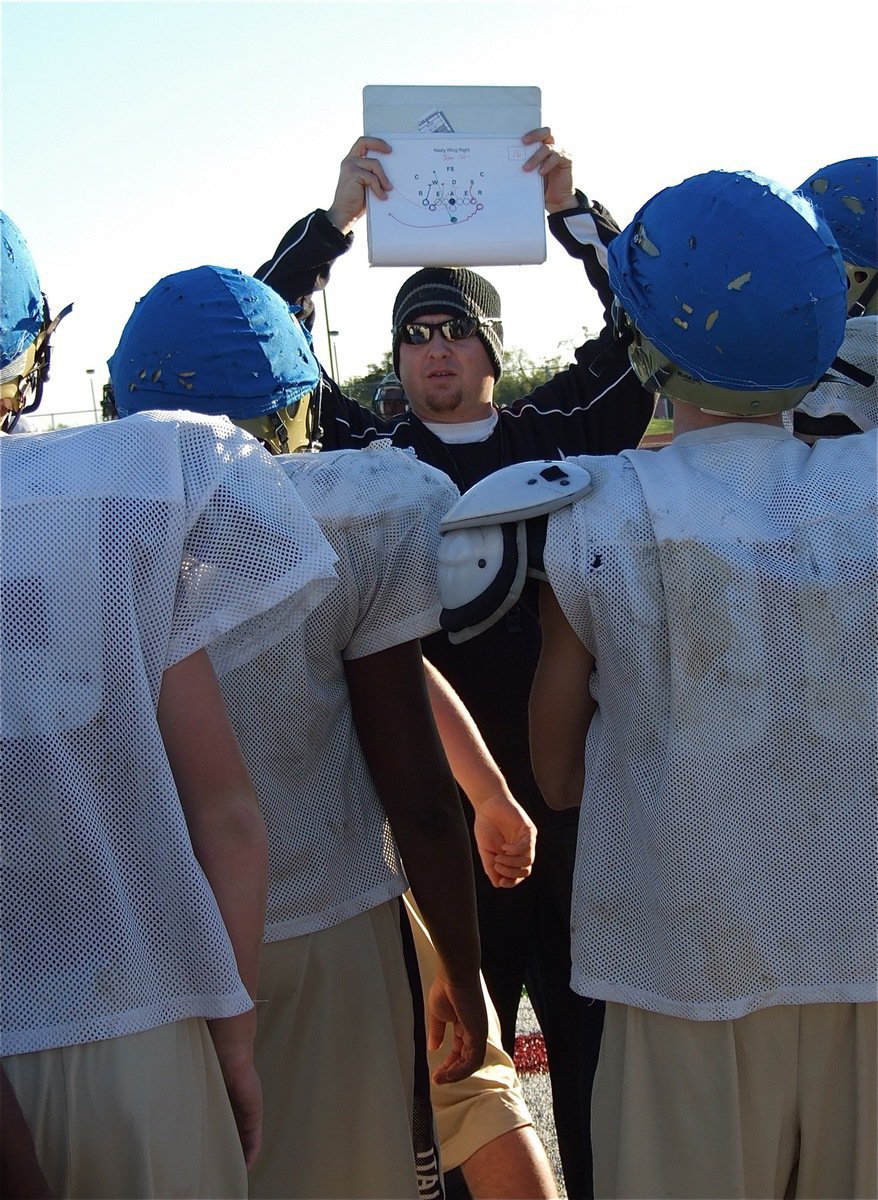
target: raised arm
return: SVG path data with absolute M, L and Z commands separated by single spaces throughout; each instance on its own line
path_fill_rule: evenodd
M 615 336 L 612 318 L 613 294 L 608 281 L 608 247 L 620 230 L 610 213 L 575 187 L 573 164 L 568 154 L 556 148 L 551 130 L 547 126 L 524 135 L 526 144 L 540 144 L 524 168 L 539 171 L 543 176 L 549 230 L 571 256 L 582 263 L 589 285 L 595 290 L 603 308 L 603 325 L 596 336 L 589 336 L 575 351 L 573 362 L 544 384 L 508 406 L 513 414 L 553 414 L 550 439 L 554 453 L 614 453 L 638 444 L 652 416 L 656 398 L 642 387 L 628 360 L 627 344 Z
M 371 190 L 378 199 L 386 198 L 391 186 L 381 164 L 380 156 L 391 152 L 390 146 L 380 138 L 360 137 L 342 161 L 333 199 L 328 210 L 318 208 L 301 219 L 285 233 L 272 256 L 254 271 L 254 275 L 277 291 L 286 302 L 299 308 L 298 317 L 307 328 L 313 328 L 315 317 L 314 293 L 326 287 L 334 262 L 349 249 L 353 240 L 353 227 L 365 212 L 367 192 Z M 321 385 L 316 399 L 323 450 L 367 446 L 374 438 L 388 435 L 393 426 L 345 393 L 321 363 Z
M 605 310 L 605 319 L 609 321 L 612 295 L 607 276 L 607 248 L 620 229 L 603 205 L 589 199 L 574 183 L 573 162 L 566 152 L 557 148 L 550 128 L 544 127 L 529 132 L 522 139 L 526 145 L 538 144 L 538 148 L 526 162 L 524 170 L 538 170 L 543 178 L 545 207 L 549 217 L 549 229 L 570 255 L 582 261 L 591 284 L 599 294 Z
M 475 815 L 474 834 L 485 874 L 495 887 L 513 887 L 529 875 L 533 865 L 537 834 L 536 826 L 511 794 L 505 779 L 468 710 L 450 684 L 429 661 L 424 662 L 433 716 L 454 776 L 473 807 Z
M 534 145 L 538 147 L 527 160 L 524 167 L 525 171 L 537 170 L 543 179 L 545 208 L 550 215 L 576 208 L 578 204 L 577 194 L 573 184 L 573 163 L 567 153 L 555 147 L 555 140 L 550 127 L 543 127 L 527 132 L 522 139 L 525 145 Z
M 381 138 L 363 136 L 358 138 L 342 161 L 336 191 L 327 213 L 328 220 L 344 235 L 348 234 L 359 219 L 365 214 L 367 194 L 370 190 L 377 199 L 385 200 L 393 187 L 385 173 L 380 156 L 392 153 L 391 146 Z
M 182 805 L 194 851 L 215 896 L 232 944 L 241 978 L 251 997 L 255 998 L 259 958 L 264 926 L 267 871 L 267 838 L 257 802 L 207 651 L 199 651 L 165 670 L 158 706 L 157 718 Z M 254 1008 L 240 1016 L 210 1021 L 210 1029 L 235 1115 L 247 1165 L 254 1163 L 261 1144 L 262 1110 L 261 1088 L 252 1058 L 257 1015 Z
M 531 759 L 536 780 L 545 801 L 551 808 L 560 809 L 580 806 L 583 791 L 585 740 L 596 706 L 588 688 L 594 661 L 591 655 L 571 628 L 549 585 L 540 584 L 541 653 L 532 687 L 529 710 Z
M 358 736 L 400 852 L 408 880 L 437 950 L 441 967 L 427 1001 L 429 1014 L 428 1048 L 437 1049 L 444 1039 L 446 1022 L 454 1026 L 453 1046 L 447 1060 L 434 1075 L 436 1083 L 464 1078 L 483 1063 L 488 1023 L 479 976 L 480 952 L 469 838 L 455 784 L 430 709 L 419 641 L 410 641 L 383 651 L 345 662 L 345 669 Z
M 352 228 L 365 212 L 367 191 L 371 190 L 378 199 L 385 199 L 391 187 L 378 155 L 390 153 L 390 146 L 380 138 L 360 137 L 342 161 L 333 201 L 327 210 L 317 209 L 300 219 L 285 233 L 272 256 L 254 271 L 254 276 L 269 284 L 289 303 L 303 305 L 310 312 L 309 296 L 326 285 L 333 262 L 349 249 L 353 238 Z

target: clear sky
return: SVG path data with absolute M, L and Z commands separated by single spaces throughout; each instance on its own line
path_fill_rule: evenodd
M 91 410 L 89 367 L 98 393 L 118 337 L 136 299 L 167 273 L 209 262 L 254 271 L 297 217 L 331 202 L 340 161 L 361 131 L 364 85 L 405 83 L 528 85 L 541 88 L 544 121 L 573 157 L 577 186 L 606 205 L 622 225 L 659 189 L 711 168 L 750 169 L 793 186 L 830 161 L 876 152 L 875 122 L 867 110 L 869 50 L 857 70 L 858 46 L 874 46 L 878 7 L 870 0 L 838 7 L 785 0 L 663 0 L 396 0 L 132 0 L 55 2 L 2 0 L 2 205 L 25 233 L 53 310 L 73 299 L 76 308 L 59 329 L 43 411 Z M 506 343 L 539 359 L 581 339 L 583 326 L 596 328 L 601 313 L 577 266 L 550 237 L 548 262 L 540 266 L 484 269 L 503 297 Z M 364 221 L 352 249 L 336 270 L 326 296 L 342 378 L 361 372 L 388 348 L 391 302 L 408 269 L 368 268 Z M 328 363 L 324 322 L 316 328 L 317 353 Z

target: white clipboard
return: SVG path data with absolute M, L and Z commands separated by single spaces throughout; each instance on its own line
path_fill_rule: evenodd
M 431 133 L 444 131 L 472 134 L 507 134 L 518 137 L 541 126 L 541 92 L 538 87 L 429 85 L 367 85 L 363 90 L 364 133 L 370 135 Z
M 364 133 L 385 138 L 394 150 L 381 161 L 394 188 L 387 201 L 377 201 L 367 192 L 367 227 L 369 263 L 378 266 L 476 266 L 543 263 L 547 256 L 542 181 L 538 175 L 520 169 L 533 149 L 520 143 L 521 135 L 541 125 L 541 93 L 538 87 L 423 85 L 370 85 L 363 88 Z
M 393 189 L 384 201 L 367 192 L 367 230 L 369 263 L 374 266 L 477 266 L 543 263 L 547 257 L 542 177 L 536 172 L 523 171 L 524 162 L 536 149 L 509 135 L 471 136 L 452 133 L 401 135 L 382 133 L 394 150 L 381 161 Z

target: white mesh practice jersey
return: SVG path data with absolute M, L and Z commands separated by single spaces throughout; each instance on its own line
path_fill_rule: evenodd
M 298 629 L 290 629 L 283 641 L 243 666 L 235 666 L 238 632 L 228 635 L 210 651 L 261 805 L 269 836 L 269 885 L 265 940 L 274 941 L 327 928 L 404 892 L 406 884 L 393 840 L 355 731 L 343 660 L 367 656 L 436 631 L 439 623 L 437 564 L 439 521 L 458 498 L 458 491 L 446 475 L 385 442 L 368 448 L 278 458 L 338 556 L 338 584 Z M 249 638 L 278 619 L 276 612 L 250 622 L 243 632 Z M 394 728 L 387 735 L 397 753 L 405 753 L 405 732 Z
M 848 319 L 846 324 L 844 341 L 838 352 L 839 356 L 873 378 L 870 384 L 845 378 L 839 372 L 836 379 L 822 382 L 804 397 L 797 408 L 815 418 L 837 415 L 847 416 L 858 428 L 864 431 L 878 427 L 878 314 Z
M 876 433 L 866 433 L 807 446 L 781 429 L 738 422 L 680 436 L 663 451 L 627 451 L 617 458 L 575 458 L 593 474 L 594 492 L 550 517 L 545 557 L 549 578 L 572 627 L 597 660 L 591 688 L 599 705 L 587 738 L 585 783 L 579 830 L 573 921 L 573 985 L 581 993 L 692 1019 L 731 1019 L 774 1004 L 876 999 L 876 519 Z
M 12 1054 L 124 1035 L 190 1016 L 231 1016 L 250 1007 L 216 902 L 194 855 L 155 716 L 163 670 L 247 618 L 283 600 L 289 621 L 300 620 L 334 583 L 334 555 L 284 476 L 254 440 L 223 420 L 160 413 L 87 428 L 0 439 L 1 575 L 4 624 L 0 710 L 3 1054 Z

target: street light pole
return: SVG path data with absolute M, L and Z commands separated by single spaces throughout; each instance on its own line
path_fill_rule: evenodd
M 330 371 L 332 376 L 335 381 L 340 383 L 338 373 L 338 367 L 334 339 L 338 336 L 338 331 L 330 329 L 330 325 L 326 292 L 325 287 L 322 291 L 324 310 L 324 314 L 328 346 Z
M 86 369 L 86 373 L 89 378 L 90 389 L 95 423 L 99 423 L 99 417 L 95 393 L 93 376 L 96 371 L 92 368 Z
M 330 330 L 329 333 L 332 349 L 332 354 L 334 362 L 333 371 L 333 378 L 340 384 L 340 379 L 338 359 L 337 338 L 339 334 L 337 330 Z

